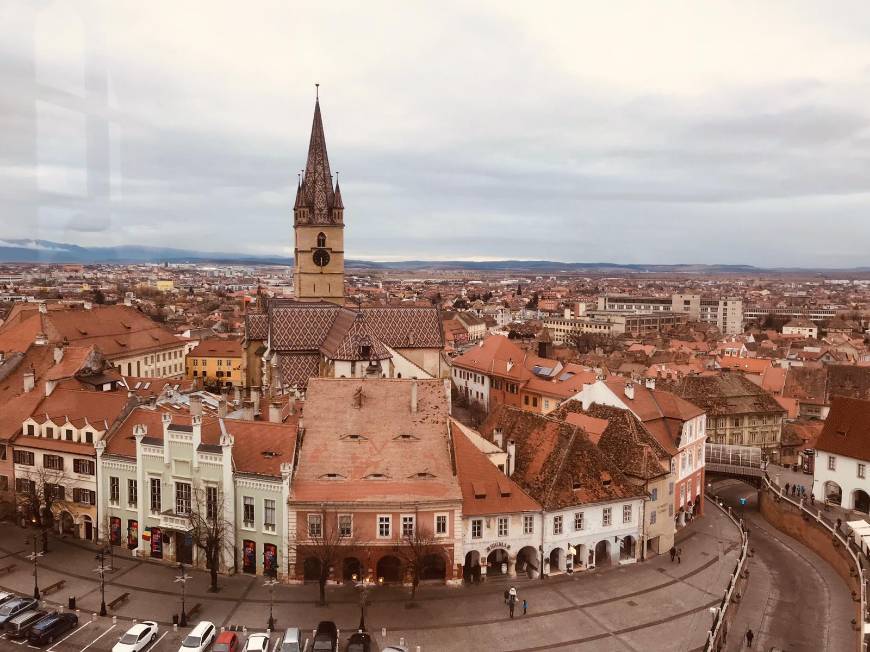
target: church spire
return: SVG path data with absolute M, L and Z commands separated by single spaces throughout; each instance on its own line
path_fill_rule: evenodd
M 318 94 L 316 101 L 307 160 L 302 185 L 302 202 L 308 209 L 309 223 L 320 224 L 326 224 L 330 223 L 335 194 L 333 189 Z

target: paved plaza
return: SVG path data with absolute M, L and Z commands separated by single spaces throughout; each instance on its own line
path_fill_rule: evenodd
M 529 652 L 536 650 L 690 650 L 702 648 L 710 620 L 709 607 L 718 604 L 738 555 L 736 528 L 711 504 L 704 517 L 679 533 L 682 563 L 671 563 L 668 555 L 629 565 L 537 580 L 516 580 L 520 598 L 529 600 L 529 614 L 511 619 L 501 597 L 506 584 L 495 579 L 476 587 L 421 586 L 415 608 L 406 607 L 408 591 L 399 587 L 380 587 L 374 591 L 366 622 L 381 644 L 404 642 L 413 651 L 419 645 L 422 652 L 482 650 Z M 94 549 L 83 543 L 51 539 L 49 553 L 40 559 L 39 583 L 42 588 L 64 578 L 64 588 L 45 597 L 50 603 L 65 606 L 68 596 L 75 596 L 80 613 L 80 628 L 50 648 L 51 652 L 108 651 L 133 618 L 158 620 L 165 635 L 152 647 L 159 652 L 176 650 L 183 631 L 173 632 L 170 621 L 179 604 L 179 585 L 173 582 L 177 569 L 154 562 L 116 556 L 115 571 L 106 576 L 106 602 L 128 591 L 131 597 L 105 618 L 91 616 L 99 609 L 100 598 Z M 238 575 L 221 578 L 221 592 L 208 594 L 208 574 L 191 570 L 185 606 L 201 605 L 198 618 L 211 620 L 222 627 L 243 626 L 253 631 L 266 628 L 270 597 L 261 577 Z M 320 620 L 333 620 L 348 634 L 359 623 L 359 597 L 353 587 L 329 587 L 329 606 L 316 606 L 317 585 L 280 585 L 274 591 L 274 610 L 278 629 L 295 625 L 311 631 Z M 32 565 L 25 558 L 24 539 L 30 532 L 6 525 L 0 529 L 0 568 L 14 562 L 15 568 L 0 579 L 0 587 L 28 595 L 33 588 Z M 3 649 L 15 649 L 12 641 L 0 640 Z

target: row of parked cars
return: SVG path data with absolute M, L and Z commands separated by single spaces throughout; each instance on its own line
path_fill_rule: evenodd
M 19 597 L 14 594 L 2 592 L 0 596 L 0 628 L 12 639 L 27 639 L 30 644 L 39 646 L 50 644 L 78 625 L 78 618 L 75 613 L 65 612 L 52 612 L 40 609 L 38 600 L 27 597 Z

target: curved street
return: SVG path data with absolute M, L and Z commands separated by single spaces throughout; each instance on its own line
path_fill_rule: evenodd
M 732 523 L 711 504 L 705 517 L 679 533 L 678 544 L 683 550 L 681 563 L 671 563 L 667 554 L 646 562 L 541 580 L 516 580 L 520 599 L 529 600 L 529 614 L 510 619 L 501 595 L 507 584 L 493 580 L 483 585 L 466 587 L 421 586 L 415 608 L 407 608 L 407 590 L 393 586 L 375 590 L 366 621 L 380 644 L 398 643 L 402 638 L 412 651 L 418 644 L 422 651 L 496 650 L 518 652 L 541 650 L 701 650 L 710 621 L 709 608 L 719 602 L 737 558 L 738 533 Z M 174 632 L 168 624 L 179 600 L 179 586 L 172 581 L 177 570 L 154 562 L 115 557 L 116 570 L 107 576 L 105 592 L 108 603 L 127 591 L 131 596 L 110 613 L 119 616 L 114 628 L 111 617 L 91 619 L 90 614 L 99 608 L 100 598 L 93 549 L 78 543 L 52 540 L 50 553 L 40 560 L 39 583 L 43 587 L 63 579 L 67 583 L 46 599 L 64 605 L 69 595 L 76 595 L 81 629 L 50 648 L 52 652 L 108 651 L 132 619 L 157 619 L 167 635 L 151 648 L 161 652 L 177 649 L 182 631 Z M 270 597 L 262 578 L 242 575 L 221 578 L 222 590 L 217 594 L 207 593 L 208 574 L 190 570 L 186 601 L 187 609 L 199 604 L 199 618 L 212 620 L 220 626 L 245 626 L 251 629 L 264 629 L 268 618 Z M 355 628 L 359 620 L 359 598 L 352 587 L 330 587 L 328 607 L 315 606 L 317 586 L 278 586 L 274 592 L 274 610 L 278 629 L 295 625 L 310 630 L 321 620 L 334 620 L 345 633 Z M 0 587 L 26 593 L 33 591 L 32 566 L 24 557 L 24 530 L 9 526 L 0 530 L 0 568 L 14 562 L 15 568 L 0 579 Z M 0 648 L 14 650 L 12 642 L 0 639 Z
M 788 651 L 855 650 L 856 637 L 851 624 L 854 613 L 854 605 L 847 585 L 826 562 L 805 546 L 772 526 L 758 512 L 756 489 L 737 480 L 725 480 L 713 484 L 712 489 L 746 521 L 750 532 L 750 547 L 754 549 L 754 556 L 749 559 L 749 582 L 728 637 L 727 650 L 744 650 L 743 636 L 750 627 L 755 635 L 754 647 L 760 650 L 779 649 Z M 748 499 L 745 507 L 738 504 L 741 497 Z

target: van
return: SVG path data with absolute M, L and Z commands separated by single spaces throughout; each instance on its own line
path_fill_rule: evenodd
M 281 642 L 280 652 L 301 652 L 302 648 L 301 643 L 301 630 L 298 628 L 290 628 L 286 629 Z
M 9 638 L 22 638 L 26 637 L 29 630 L 36 622 L 45 616 L 47 612 L 40 610 L 33 609 L 19 614 L 14 617 L 5 624 L 5 630 Z

